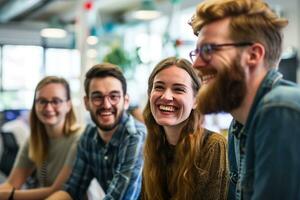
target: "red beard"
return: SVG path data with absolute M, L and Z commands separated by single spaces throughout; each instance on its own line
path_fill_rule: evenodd
M 238 57 L 234 60 L 233 60 L 232 64 L 224 64 L 222 69 L 219 70 L 212 82 L 202 86 L 201 87 L 197 95 L 197 109 L 203 114 L 208 114 L 220 112 L 229 112 L 240 106 L 245 96 L 247 90 L 246 88 L 245 73 L 240 63 L 240 56 L 236 56 Z

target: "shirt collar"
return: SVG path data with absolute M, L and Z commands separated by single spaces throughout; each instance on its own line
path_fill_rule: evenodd
M 124 111 L 122 115 L 121 119 L 117 128 L 115 132 L 112 137 L 111 141 L 108 143 L 114 146 L 118 146 L 120 142 L 122 136 L 126 129 L 126 127 L 125 127 L 127 120 L 128 122 L 129 117 L 126 111 Z
M 275 69 L 270 69 L 264 78 L 257 92 L 255 97 L 245 124 L 245 128 L 247 129 L 247 128 L 251 122 L 251 121 L 253 117 L 252 117 L 256 111 L 258 105 L 261 99 L 278 83 L 282 78 L 282 74 L 280 73 Z
M 244 133 L 244 128 L 243 124 L 239 123 L 237 120 L 233 119 L 231 127 L 231 132 L 236 138 L 240 139 L 242 134 Z
M 99 128 L 95 127 L 95 133 L 93 137 L 93 140 L 100 143 L 105 146 L 108 145 L 118 146 L 118 144 L 119 144 L 124 131 L 125 131 L 125 125 L 127 121 L 129 118 L 129 116 L 126 111 L 124 111 L 120 120 L 119 124 L 110 141 L 106 145 L 100 136 L 99 132 L 98 134 L 98 129 Z

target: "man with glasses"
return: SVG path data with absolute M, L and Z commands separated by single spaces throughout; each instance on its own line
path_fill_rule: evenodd
M 93 66 L 86 74 L 84 85 L 86 95 L 84 99 L 86 109 L 90 112 L 91 118 L 97 127 L 88 126 L 79 144 L 76 161 L 71 175 L 65 186 L 63 191 L 57 192 L 48 199 L 84 199 L 88 187 L 92 179 L 96 178 L 105 192 L 105 199 L 127 199 L 133 200 L 139 197 L 141 188 L 142 150 L 146 130 L 144 126 L 125 112 L 129 104 L 129 99 L 126 90 L 126 80 L 119 68 L 111 64 L 106 63 Z
M 277 68 L 282 50 L 282 30 L 287 24 L 287 20 L 277 16 L 266 3 L 261 0 L 205 0 L 197 6 L 196 12 L 190 22 L 195 34 L 198 38 L 196 50 L 190 53 L 193 65 L 202 81 L 197 100 L 199 110 L 204 114 L 223 112 L 230 112 L 234 118 L 229 129 L 229 153 L 231 182 L 228 199 L 232 200 L 236 199 L 253 200 L 270 199 L 275 200 L 280 199 L 291 200 L 300 199 L 300 147 L 299 143 L 300 139 L 300 90 L 298 85 L 283 79 Z

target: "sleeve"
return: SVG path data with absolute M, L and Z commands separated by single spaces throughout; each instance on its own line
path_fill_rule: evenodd
M 134 196 L 138 197 L 140 193 L 141 186 L 142 156 L 142 149 L 144 138 L 144 133 L 138 133 L 128 136 L 120 145 L 120 149 L 118 157 L 120 161 L 117 166 L 115 174 L 109 186 L 104 200 L 121 199 L 130 199 Z
M 23 145 L 19 151 L 16 159 L 14 164 L 14 168 L 33 168 L 35 165 L 29 157 L 29 140 L 27 140 Z
M 87 189 L 93 177 L 91 173 L 91 171 L 90 167 L 88 163 L 87 149 L 86 148 L 88 144 L 88 141 L 86 137 L 82 137 L 79 142 L 77 150 L 77 154 L 74 165 L 72 171 L 72 172 L 68 180 L 64 186 L 64 190 L 69 193 L 73 200 L 79 200 L 84 199 Z
M 254 168 L 253 193 L 251 200 L 270 199 L 274 200 L 287 199 L 299 199 L 300 171 L 299 169 L 300 165 L 300 158 L 299 160 L 300 150 L 299 144 L 300 138 L 300 128 L 299 124 L 300 120 L 300 111 L 292 108 L 292 106 L 285 105 L 284 107 L 276 107 L 272 106 L 266 107 L 259 113 L 255 119 L 255 129 L 254 155 L 255 153 L 254 162 Z
M 227 199 L 227 195 L 229 180 L 228 168 L 227 151 L 227 143 L 226 139 L 222 136 L 216 133 L 211 136 L 212 137 L 218 136 L 218 139 L 217 139 L 210 144 L 207 155 L 208 156 L 206 160 L 209 167 L 208 180 L 208 182 L 205 190 L 208 195 L 205 199 L 208 200 L 225 200 Z

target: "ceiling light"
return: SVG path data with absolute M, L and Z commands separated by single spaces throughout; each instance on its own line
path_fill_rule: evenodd
M 87 37 L 87 40 L 86 40 L 89 45 L 96 45 L 98 42 L 98 37 L 97 36 L 93 36 L 91 35 Z
M 98 43 L 97 30 L 95 26 L 93 26 L 90 30 L 90 34 L 87 38 L 86 40 L 87 44 L 92 45 L 96 45 Z
M 161 12 L 159 12 L 156 8 L 154 3 L 153 0 L 142 0 L 141 6 L 140 9 L 133 11 L 132 11 L 129 13 L 127 15 L 128 18 L 139 20 L 152 20 L 157 18 L 161 16 Z
M 42 37 L 51 38 L 63 38 L 67 36 L 67 34 L 66 30 L 59 28 L 45 28 L 41 30 L 40 34 Z
M 40 35 L 43 37 L 48 38 L 63 38 L 67 36 L 67 32 L 64 28 L 64 24 L 63 23 L 58 17 L 59 16 L 55 16 L 51 18 L 48 23 L 48 26 L 44 28 L 40 31 Z
M 161 16 L 160 12 L 153 10 L 137 10 L 139 11 L 135 11 L 131 13 L 131 17 L 135 19 L 142 20 L 152 20 L 157 18 Z

